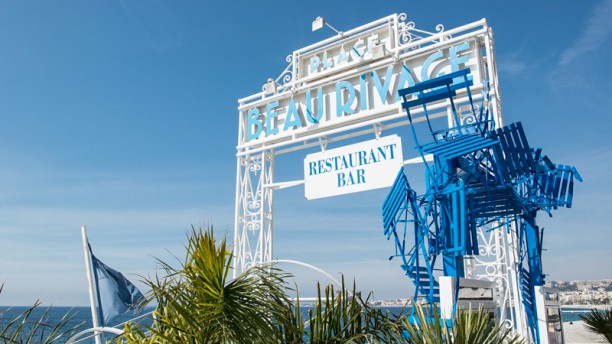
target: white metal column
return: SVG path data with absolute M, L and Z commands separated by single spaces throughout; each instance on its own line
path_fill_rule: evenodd
M 234 277 L 255 264 L 263 263 L 272 259 L 273 224 L 272 214 L 273 204 L 273 188 L 267 186 L 273 184 L 274 156 L 273 151 L 264 151 L 250 155 L 239 156 L 237 160 L 237 183 L 234 242 L 234 268 L 233 273 Z

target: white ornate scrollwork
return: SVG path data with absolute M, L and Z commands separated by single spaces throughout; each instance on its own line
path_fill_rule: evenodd
M 505 307 L 505 304 L 502 304 L 505 297 L 503 297 L 507 289 L 507 276 L 505 276 L 502 268 L 505 255 L 506 255 L 505 247 L 500 244 L 500 237 L 499 228 L 493 228 L 489 225 L 479 227 L 478 231 L 479 255 L 474 257 L 475 262 L 476 278 L 478 279 L 491 281 L 495 283 L 497 296 L 496 299 L 500 302 L 499 307 Z
M 260 195 L 259 193 L 253 194 L 252 192 L 248 192 L 246 196 L 247 202 L 247 209 L 252 210 L 258 210 L 261 206 Z
M 287 66 L 276 79 L 268 79 L 268 82 L 262 86 L 262 90 L 264 94 L 275 93 L 282 92 L 289 88 L 293 90 L 294 78 L 293 61 L 294 59 L 293 54 L 289 54 L 285 59 L 288 64 Z
M 460 119 L 461 124 L 462 126 L 469 125 L 476 123 L 476 117 L 472 114 L 467 114 L 469 115 L 462 116 Z
M 495 230 L 489 230 L 485 227 L 480 227 L 478 231 L 479 243 L 479 255 L 475 257 L 477 279 L 485 279 L 497 282 L 499 275 L 498 267 L 500 262 L 505 254 L 504 248 L 498 246 L 496 240 Z
M 250 163 L 248 167 L 250 172 L 256 173 L 262 169 L 261 161 L 254 161 Z
M 268 151 L 256 154 L 243 156 L 238 158 L 239 174 L 237 181 L 240 195 L 237 199 L 236 212 L 238 226 L 235 230 L 234 246 L 234 253 L 236 259 L 235 274 L 243 271 L 254 264 L 271 259 L 272 249 L 272 189 L 265 186 L 273 183 L 273 165 L 274 155 Z
M 435 29 L 436 31 L 435 33 L 419 29 L 417 29 L 415 23 L 412 21 L 407 22 L 407 16 L 404 12 L 398 15 L 398 24 L 399 44 L 404 45 L 429 37 L 442 34 L 446 28 L 441 24 L 436 25 Z M 444 41 L 450 39 L 452 35 L 440 35 L 440 41 Z
M 513 237 L 514 233 L 511 228 L 511 219 L 501 219 L 497 222 L 479 227 L 478 231 L 479 247 L 480 254 L 472 257 L 474 261 L 475 278 L 495 282 L 499 309 L 498 320 L 505 328 L 514 329 L 515 333 L 521 333 L 520 314 L 520 309 L 522 306 L 520 302 L 520 293 L 517 287 L 516 264 L 517 260 Z
M 291 54 L 286 57 L 286 61 L 288 65 L 285 69 L 279 76 L 276 80 L 276 81 L 280 83 L 284 86 L 286 86 L 292 82 L 294 78 L 293 72 L 291 68 L 293 64 L 293 55 Z
M 411 43 L 413 39 L 420 36 L 414 36 L 410 31 L 415 28 L 415 23 L 411 21 L 406 23 L 407 17 L 406 13 L 401 13 L 398 17 L 398 21 L 399 43 L 402 45 Z
M 237 186 L 240 195 L 237 200 L 236 215 L 236 221 L 238 225 L 234 233 L 234 254 L 236 258 L 235 274 L 242 271 L 263 259 L 267 259 L 271 252 L 271 215 L 272 195 L 265 185 L 271 183 L 272 177 L 273 154 L 266 152 L 256 154 L 243 156 L 238 158 L 239 169 L 238 173 Z
M 439 34 L 443 33 L 445 29 L 444 25 L 440 24 L 439 23 L 436 27 L 436 31 L 438 35 Z M 441 42 L 444 41 L 448 40 L 452 38 L 452 35 L 441 35 L 440 40 Z

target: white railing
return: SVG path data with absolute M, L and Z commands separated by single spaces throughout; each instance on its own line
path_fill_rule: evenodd
M 121 335 L 125 332 L 121 329 L 125 324 L 136 321 L 151 315 L 153 311 L 146 313 L 116 325 L 112 327 L 93 327 L 79 332 L 69 338 L 66 342 L 66 344 L 74 344 L 81 343 L 87 340 L 101 336 L 105 333 L 109 333 L 116 336 Z

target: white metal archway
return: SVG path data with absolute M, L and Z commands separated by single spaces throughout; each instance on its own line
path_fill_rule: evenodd
M 276 80 L 269 80 L 259 93 L 239 99 L 239 135 L 237 149 L 237 174 L 234 243 L 235 275 L 254 265 L 273 260 L 274 212 L 274 190 L 304 184 L 305 180 L 279 181 L 274 180 L 274 164 L 276 156 L 315 147 L 325 150 L 329 143 L 370 135 L 378 137 L 384 130 L 409 126 L 397 93 L 398 89 L 459 68 L 470 68 L 473 79 L 472 93 L 477 101 L 483 101 L 485 89 L 490 98 L 486 105 L 498 126 L 503 126 L 500 95 L 495 61 L 492 30 L 484 19 L 459 27 L 447 30 L 439 24 L 434 32 L 420 30 L 403 14 L 393 14 L 293 52 L 286 59 L 288 65 Z M 471 259 L 471 277 L 496 281 L 501 309 L 511 309 L 509 318 L 502 320 L 523 335 L 527 334 L 526 325 L 517 314 L 522 314 L 519 287 L 516 280 L 515 238 L 512 229 L 480 232 L 486 246 L 481 256 Z M 446 107 L 451 124 L 449 104 L 435 104 L 441 111 Z M 461 121 L 471 121 L 466 115 Z

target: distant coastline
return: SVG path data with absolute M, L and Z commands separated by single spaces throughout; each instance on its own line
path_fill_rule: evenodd
M 593 305 L 585 305 L 579 304 L 575 305 L 571 305 L 563 304 L 565 305 L 561 305 L 561 309 L 568 309 L 572 308 L 579 309 L 586 309 L 586 310 L 591 309 L 606 310 L 604 309 L 612 308 L 612 304 L 608 304 L 600 305 L 601 304 Z

